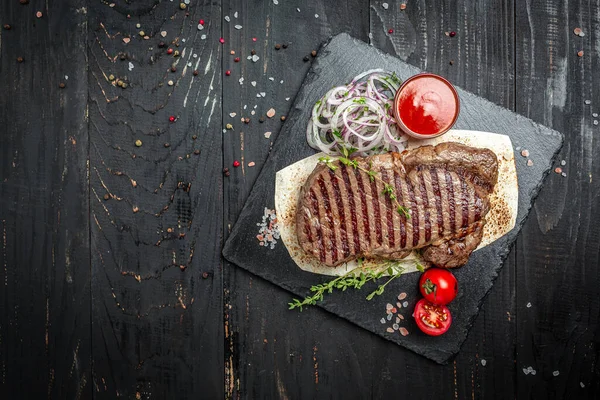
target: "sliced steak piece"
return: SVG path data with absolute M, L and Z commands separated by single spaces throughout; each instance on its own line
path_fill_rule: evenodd
M 319 164 L 310 175 L 301 191 L 296 219 L 298 240 L 303 249 L 327 265 L 334 266 L 359 257 L 401 259 L 413 250 L 434 246 L 438 249 L 430 249 L 426 261 L 451 266 L 463 265 L 481 240 L 481 231 L 490 207 L 489 196 L 496 184 L 498 169 L 496 156 L 491 150 L 474 148 L 456 143 L 446 143 L 435 146 L 426 146 L 401 153 L 390 153 L 363 158 L 357 157 L 358 168 L 333 161 L 329 165 Z M 397 211 L 397 203 L 383 192 L 386 185 L 391 186 L 399 204 L 409 210 L 410 218 Z M 455 254 L 452 261 L 439 255 L 449 251 Z M 375 177 L 370 176 L 366 171 L 374 171 Z

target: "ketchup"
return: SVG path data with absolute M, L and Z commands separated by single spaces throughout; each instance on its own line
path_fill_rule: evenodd
M 445 132 L 453 125 L 458 115 L 459 103 L 457 93 L 450 83 L 443 78 L 433 74 L 426 73 L 413 76 L 405 82 L 399 90 L 395 100 L 396 119 L 405 132 L 409 134 L 436 136 Z

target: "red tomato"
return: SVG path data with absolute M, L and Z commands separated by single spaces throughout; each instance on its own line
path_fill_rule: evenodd
M 425 299 L 421 299 L 416 305 L 413 315 L 419 329 L 428 335 L 433 336 L 438 336 L 444 334 L 450 327 L 452 319 L 449 309 L 443 305 L 436 305 L 429 302 Z
M 457 294 L 458 290 L 457 280 L 452 273 L 445 269 L 437 268 L 431 268 L 423 273 L 419 281 L 419 288 L 423 297 L 433 304 L 445 305 L 453 301 Z

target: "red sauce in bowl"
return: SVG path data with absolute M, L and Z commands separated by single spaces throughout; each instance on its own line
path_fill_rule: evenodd
M 394 111 L 397 123 L 405 133 L 418 138 L 429 138 L 441 135 L 452 127 L 459 114 L 459 99 L 455 89 L 447 80 L 435 74 L 423 73 L 414 76 L 405 81 L 396 94 L 394 105 Z

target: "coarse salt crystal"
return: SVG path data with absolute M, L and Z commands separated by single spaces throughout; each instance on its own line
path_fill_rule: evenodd
M 388 322 L 389 321 L 392 319 L 393 315 L 394 314 L 389 313 L 391 314 L 388 314 L 386 318 L 387 318 Z
M 260 92 L 260 96 L 264 98 L 266 95 L 266 93 L 264 92 Z
M 403 302 L 403 307 L 406 307 L 404 308 L 408 307 L 408 302 L 406 301 Z
M 382 7 L 387 10 L 389 6 L 389 4 L 384 2 L 383 4 L 382 2 Z
M 260 59 L 259 56 L 255 55 L 254 54 L 251 58 L 253 62 L 256 62 Z
M 272 118 L 275 114 L 276 112 L 274 108 L 272 108 L 268 110 L 266 114 L 268 118 Z
M 386 322 L 385 318 L 381 318 L 380 323 L 385 324 Z
M 230 22 L 230 17 L 228 16 L 226 16 L 224 17 L 225 21 Z
M 480 361 L 482 366 L 486 366 L 487 361 L 485 359 L 481 359 Z
M 161 31 L 160 34 L 164 39 L 167 35 L 167 31 Z
M 399 330 L 400 334 L 403 336 L 407 336 L 409 333 L 407 329 L 403 327 L 402 326 Z
M 553 376 L 557 377 L 555 376 L 559 376 L 560 372 L 558 370 L 554 370 L 556 371 L 553 371 L 552 375 L 553 373 Z
M 393 333 L 395 331 L 391 328 L 389 327 L 385 330 L 389 333 Z
M 592 117 L 597 118 L 598 117 L 598 113 L 592 113 Z
M 527 308 L 531 308 L 532 306 L 531 302 L 528 302 L 526 305 Z
M 236 18 L 237 20 L 238 16 L 238 12 L 236 11 L 234 14 L 234 18 Z
M 392 327 L 394 330 L 398 330 L 399 329 L 399 325 L 396 323 L 395 322 L 392 326 Z
M 296 12 L 300 12 L 300 8 L 295 9 L 298 11 Z
M 273 0 L 273 4 L 278 5 L 279 3 L 279 1 L 277 0 Z
M 253 110 L 251 111 L 251 115 L 255 115 L 256 112 Z
M 286 97 L 285 100 L 288 101 L 290 100 L 290 97 Z
M 403 292 L 398 295 L 398 300 L 403 300 L 407 297 L 407 293 Z
M 256 87 L 256 81 L 251 81 L 251 85 L 254 87 Z
M 134 68 L 134 67 L 133 63 L 129 62 L 128 65 L 129 72 L 130 70 L 131 72 Z
M 201 34 L 201 39 L 204 40 L 206 40 L 207 37 L 204 33 L 202 36 Z
M 197 29 L 199 30 L 203 30 L 204 28 L 205 27 L 201 24 L 198 24 Z
M 319 18 L 319 15 L 317 14 L 315 14 L 315 18 Z
M 581 388 L 585 388 L 585 384 L 582 382 L 580 382 L 580 386 Z
M 386 306 L 386 310 L 391 310 L 393 307 L 394 306 L 390 303 L 387 303 Z
M 567 165 L 566 164 L 566 161 L 565 160 L 561 160 L 560 164 L 563 166 Z
M 591 100 L 586 100 L 583 102 L 587 105 L 590 105 L 591 104 Z
M 274 81 L 274 78 L 272 77 L 267 78 L 271 81 Z
M 234 112 L 233 112 L 229 114 L 232 119 L 234 117 L 238 114 Z
M 248 167 L 252 167 L 255 166 L 255 162 L 249 162 L 248 165 Z
M 599 121 L 598 123 L 598 120 L 594 120 L 593 123 L 594 125 L 598 125 Z
M 235 25 L 234 28 L 238 30 L 242 29 L 242 25 Z

